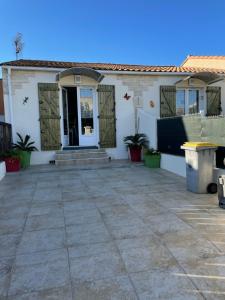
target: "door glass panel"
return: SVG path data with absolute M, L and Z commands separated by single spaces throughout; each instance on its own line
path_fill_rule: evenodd
M 81 120 L 81 131 L 82 135 L 89 136 L 94 134 L 94 128 L 93 109 L 93 93 L 92 89 L 81 89 L 80 92 L 80 100 Z
M 190 114 L 197 113 L 199 112 L 199 90 L 189 90 L 189 97 L 188 106 L 188 110 Z
M 176 93 L 176 115 L 184 115 L 185 113 L 185 90 L 177 90 Z

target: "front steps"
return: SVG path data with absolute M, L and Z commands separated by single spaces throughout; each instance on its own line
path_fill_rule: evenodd
M 83 149 L 81 150 L 67 150 L 57 151 L 55 155 L 55 164 L 58 166 L 83 165 L 94 164 L 105 163 L 109 161 L 108 155 L 107 154 L 105 150 L 101 149 Z

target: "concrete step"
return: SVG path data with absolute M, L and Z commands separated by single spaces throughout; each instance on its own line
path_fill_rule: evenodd
M 105 150 L 103 149 L 80 149 L 78 150 L 62 150 L 56 151 L 56 154 L 60 154 L 75 153 L 93 153 L 104 152 L 105 154 Z
M 61 166 L 78 165 L 82 165 L 95 164 L 104 163 L 108 162 L 108 156 L 105 150 L 103 149 L 83 149 L 79 150 L 67 150 L 57 151 L 55 155 L 55 164 Z
M 55 158 L 55 160 L 66 160 L 70 159 L 93 158 L 101 158 L 108 157 L 106 152 L 104 151 L 93 151 L 95 152 L 89 151 L 90 152 L 84 151 L 86 152 L 82 151 L 69 152 L 65 151 L 65 153 L 56 153 Z
M 85 158 L 69 159 L 65 159 L 55 160 L 55 164 L 59 166 L 63 166 L 78 165 L 83 165 L 96 164 L 107 163 L 109 161 L 108 157 L 102 157 L 98 158 Z

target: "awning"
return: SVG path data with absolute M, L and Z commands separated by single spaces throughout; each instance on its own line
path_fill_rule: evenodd
M 95 70 L 91 68 L 81 67 L 74 67 L 65 70 L 61 72 L 56 75 L 56 81 L 58 81 L 62 78 L 67 77 L 65 76 L 76 75 L 81 75 L 86 76 L 95 80 L 98 82 L 101 82 L 104 77 L 102 74 Z
M 175 83 L 176 84 L 183 82 L 186 82 L 190 80 L 191 79 L 197 79 L 202 81 L 207 85 L 209 85 L 219 81 L 224 80 L 225 77 L 221 75 L 215 74 L 217 73 L 207 72 L 201 72 L 194 74 L 184 78 L 185 79 L 180 80 Z

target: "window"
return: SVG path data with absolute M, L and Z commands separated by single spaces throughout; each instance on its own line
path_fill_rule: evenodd
M 80 94 L 80 103 L 81 117 L 81 121 L 82 135 L 92 135 L 94 132 L 93 110 L 93 91 L 90 89 L 81 89 Z
M 176 115 L 184 115 L 185 113 L 185 90 L 177 90 L 176 93 Z
M 189 95 L 188 96 L 188 113 L 192 114 L 194 113 L 198 113 L 199 111 L 199 90 L 193 90 L 193 89 L 188 91 Z
M 176 115 L 192 114 L 199 113 L 200 109 L 199 108 L 199 98 L 200 90 L 196 89 L 177 89 L 176 94 Z

